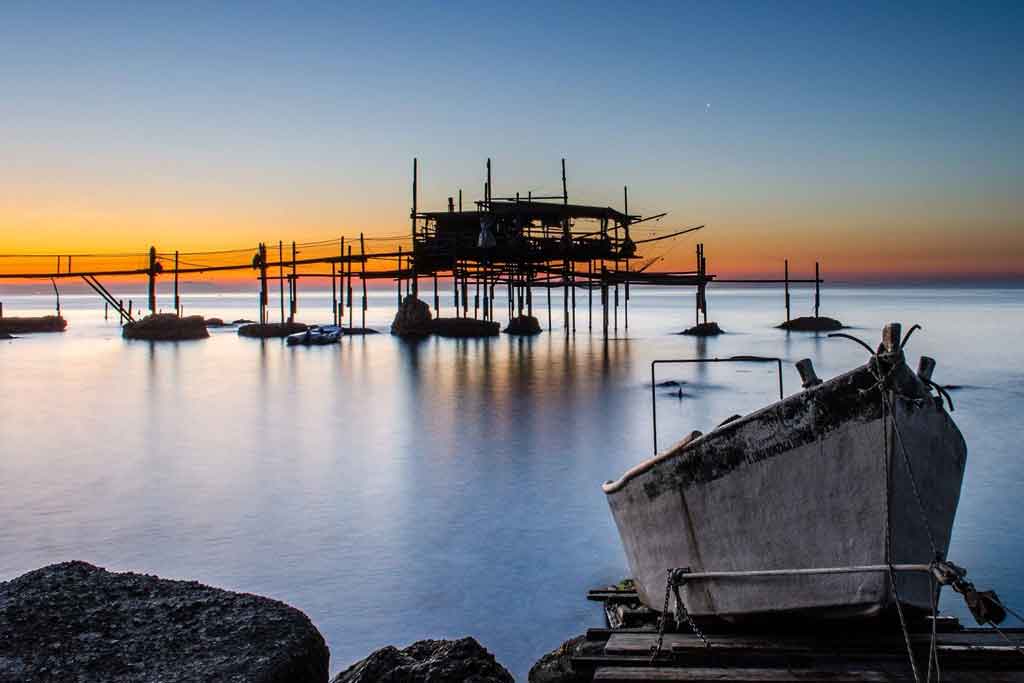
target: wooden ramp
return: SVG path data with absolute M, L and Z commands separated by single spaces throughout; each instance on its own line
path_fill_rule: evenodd
M 660 638 L 655 625 L 656 614 L 639 604 L 634 592 L 609 588 L 589 592 L 588 599 L 603 602 L 610 628 L 589 629 L 581 655 L 573 657 L 573 668 L 589 681 L 655 681 L 781 683 L 816 681 L 914 681 L 902 629 L 892 621 L 864 622 L 855 625 L 787 624 L 778 628 L 765 627 L 741 629 L 721 623 L 700 623 L 708 643 L 692 632 L 665 633 L 659 657 L 651 658 Z M 936 622 L 936 647 L 943 681 L 989 682 L 1024 682 L 1024 629 L 1002 629 L 1006 637 L 989 628 L 964 628 L 956 618 L 940 617 Z M 915 623 L 909 635 L 922 682 L 927 676 L 932 624 L 929 620 Z

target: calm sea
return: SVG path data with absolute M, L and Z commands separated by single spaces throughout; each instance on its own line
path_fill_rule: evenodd
M 290 348 L 280 342 L 238 338 L 232 329 L 214 330 L 206 341 L 159 344 L 122 341 L 116 321 L 105 322 L 97 296 L 63 296 L 68 332 L 0 342 L 0 581 L 45 564 L 78 558 L 115 570 L 141 571 L 272 596 L 305 610 L 327 638 L 335 672 L 378 647 L 429 637 L 475 636 L 523 681 L 532 661 L 570 636 L 602 623 L 599 609 L 585 600 L 586 590 L 626 576 L 625 559 L 599 486 L 652 453 L 650 360 L 755 354 L 783 357 L 787 394 L 800 385 L 791 363 L 808 356 L 825 378 L 865 361 L 864 350 L 850 342 L 772 329 L 783 315 L 782 293 L 775 289 L 720 289 L 710 292 L 710 314 L 729 334 L 705 341 L 673 334 L 692 322 L 693 291 L 633 291 L 627 332 L 620 314 L 618 333 L 606 342 L 589 330 L 585 293 L 577 295 L 576 336 L 564 334 L 559 294 L 554 296 L 554 330 L 538 337 L 406 343 L 386 335 L 346 339 L 334 347 Z M 1024 289 L 848 288 L 827 287 L 821 312 L 840 318 L 873 345 L 886 321 L 923 324 L 907 348 L 912 365 L 922 353 L 937 358 L 936 380 L 954 385 L 955 417 L 969 444 L 969 461 L 950 554 L 979 586 L 994 587 L 1009 604 L 1024 607 L 1024 542 L 1019 531 L 1024 464 L 1019 427 L 1024 398 Z M 723 364 L 659 370 L 659 380 L 685 380 L 683 397 L 658 389 L 659 443 L 664 447 L 691 429 L 707 430 L 732 414 L 751 411 L 774 399 L 778 381 L 771 366 Z M 224 318 L 255 317 L 254 293 L 185 296 L 185 311 Z M 39 314 L 53 307 L 52 297 L 3 296 L 6 315 Z M 396 306 L 394 292 L 373 292 L 368 324 L 385 331 Z M 299 320 L 328 320 L 330 293 L 302 293 Z M 794 291 L 794 314 L 808 314 L 812 295 Z M 946 594 L 943 609 L 966 618 L 958 598 Z M 547 324 L 543 293 L 537 293 L 541 323 Z M 451 296 L 445 293 L 441 312 L 450 312 Z

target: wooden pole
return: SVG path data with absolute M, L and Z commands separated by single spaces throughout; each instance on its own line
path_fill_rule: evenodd
M 572 333 L 575 334 L 576 328 L 576 306 L 575 265 L 575 261 L 570 261 L 570 279 L 571 301 L 572 315 L 571 317 Z
M 565 160 L 563 157 L 561 160 L 561 174 L 563 190 L 563 204 L 567 205 L 568 201 L 567 195 L 566 172 L 566 165 Z
M 626 275 L 624 291 L 625 296 L 624 299 L 624 325 L 626 330 L 629 330 L 628 321 L 628 317 L 630 294 L 630 281 L 629 277 L 630 271 L 630 263 L 628 258 L 625 263 L 625 267 Z
M 352 329 L 354 324 L 353 303 L 352 274 L 352 248 L 349 244 L 347 251 L 348 260 L 347 263 L 347 296 L 349 312 L 349 324 L 350 330 Z
M 434 302 L 435 314 L 438 317 L 440 317 L 440 303 L 438 287 L 438 278 L 436 270 L 433 275 Z
M 608 336 L 608 323 L 609 325 L 608 305 L 607 268 L 602 260 L 601 267 L 601 300 L 603 315 L 602 324 L 603 336 L 606 340 Z
M 267 277 L 267 249 L 265 243 L 260 243 L 260 269 L 261 291 L 261 310 L 260 323 L 266 325 L 269 321 L 269 297 Z
M 784 259 L 784 294 L 786 314 L 786 322 L 791 321 L 791 307 L 790 302 L 789 279 L 788 259 Z
M 593 284 L 593 261 L 588 259 L 588 331 L 592 331 L 592 324 Z
M 284 260 L 283 253 L 283 242 L 279 240 L 279 293 L 280 315 L 280 321 L 282 325 L 285 323 L 284 292 L 284 268 L 283 264 Z
M 418 161 L 414 157 L 413 172 L 412 212 L 411 216 L 412 232 L 412 255 L 415 254 L 417 223 L 416 215 L 417 211 L 417 196 L 418 174 Z M 417 274 L 414 260 L 410 256 L 409 263 L 413 270 L 412 283 L 412 295 L 418 298 L 418 272 Z
M 295 315 L 297 311 L 297 253 L 295 240 L 292 243 L 292 267 L 290 307 L 290 321 L 294 322 Z
M 820 304 L 820 267 L 819 262 L 816 261 L 815 266 L 815 318 L 819 318 Z
M 566 334 L 570 333 L 569 293 L 569 258 L 563 260 L 563 309 L 564 313 L 563 318 L 563 324 Z
M 181 316 L 181 309 L 179 291 L 179 276 L 178 272 L 179 266 L 179 253 L 176 249 L 175 254 L 175 262 L 174 266 L 175 270 L 174 277 L 174 306 L 176 315 Z
M 362 323 L 361 327 L 365 329 L 366 325 L 366 312 L 368 307 L 366 277 L 366 257 L 364 235 L 360 232 L 360 245 L 361 267 L 362 293 Z
M 339 245 L 338 282 L 338 287 L 339 301 L 337 307 L 337 318 L 339 327 L 344 321 L 344 287 L 345 283 L 344 279 L 345 267 L 344 263 L 345 255 L 345 238 L 341 235 Z
M 155 284 L 156 276 L 156 266 L 157 264 L 155 247 L 151 246 L 149 252 L 148 285 L 148 302 L 151 315 L 156 313 L 156 288 Z
M 547 304 L 548 330 L 552 330 L 552 309 L 551 298 L 550 267 L 548 262 L 544 263 L 548 267 L 545 281 L 545 285 L 547 297 Z
M 398 252 L 398 274 L 396 278 L 397 298 L 397 307 L 400 308 L 402 301 L 402 292 L 401 288 L 402 282 L 401 274 L 402 268 L 402 247 L 399 245 Z
M 332 261 L 331 266 L 332 303 L 332 315 L 333 325 L 339 325 L 338 314 L 337 292 L 336 277 L 336 266 Z

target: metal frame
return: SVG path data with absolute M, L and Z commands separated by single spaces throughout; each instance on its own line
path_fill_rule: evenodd
M 651 362 L 651 388 L 652 410 L 653 440 L 653 449 L 656 456 L 657 452 L 656 383 L 655 372 L 657 364 L 721 363 L 726 362 L 776 362 L 778 370 L 779 401 L 783 400 L 784 396 L 783 390 L 782 359 L 775 357 L 765 357 L 749 355 L 741 355 L 724 358 L 686 359 L 656 359 Z

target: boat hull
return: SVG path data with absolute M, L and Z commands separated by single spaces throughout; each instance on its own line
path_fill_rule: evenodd
M 872 373 L 866 366 L 730 423 L 637 467 L 621 479 L 604 487 L 642 601 L 653 609 L 662 610 L 668 568 L 686 567 L 695 572 L 864 566 L 892 563 L 928 563 L 934 558 L 931 537 L 943 557 L 948 547 L 966 460 L 966 444 L 950 417 L 902 362 L 897 369 L 900 391 L 889 394 L 899 435 L 893 431 Z M 778 613 L 810 613 L 827 619 L 874 615 L 894 603 L 894 594 L 887 573 L 708 579 L 688 582 L 680 593 L 690 614 L 735 619 Z M 913 608 L 929 609 L 934 592 L 927 574 L 899 574 L 897 582 L 899 601 Z M 921 496 L 923 514 L 919 507 L 906 460 Z M 887 533 L 891 533 L 891 555 L 887 554 Z

